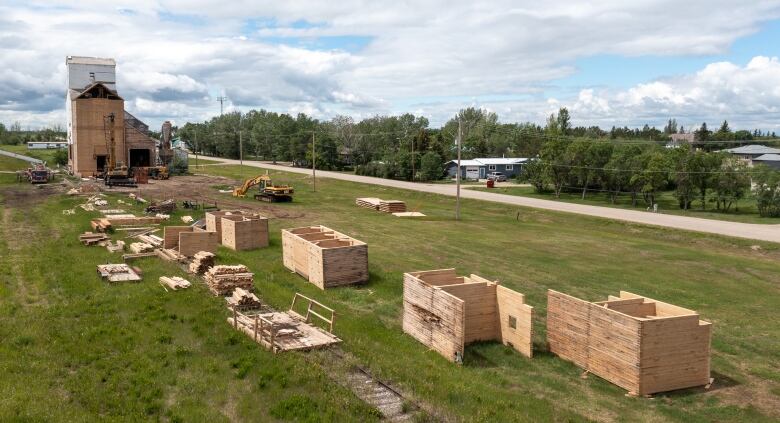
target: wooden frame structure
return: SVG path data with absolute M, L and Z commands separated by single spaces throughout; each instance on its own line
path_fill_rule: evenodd
M 465 345 L 476 341 L 497 340 L 530 358 L 533 354 L 533 330 L 532 326 L 533 308 L 525 304 L 524 295 L 499 285 L 495 282 L 473 274 L 468 277 L 458 277 L 454 269 L 436 270 L 404 273 L 404 300 L 403 331 L 435 350 L 452 362 L 462 363 Z
M 367 282 L 369 278 L 368 265 L 368 245 L 363 242 L 323 226 L 309 226 L 282 230 L 283 260 L 284 266 L 290 270 L 298 273 L 315 285 L 322 289 L 333 287 Z
M 711 323 L 701 320 L 697 312 L 623 291 L 617 297 L 609 296 L 607 301 L 589 302 L 552 290 L 548 290 L 547 336 L 550 351 L 562 358 L 573 362 L 588 371 L 626 389 L 633 395 L 643 395 L 710 384 L 710 361 Z
M 175 249 L 182 255 L 188 257 L 193 257 L 197 252 L 204 251 L 214 253 L 217 249 L 218 241 L 216 232 L 209 231 L 205 231 L 196 227 L 188 226 L 167 226 L 164 228 L 163 245 L 163 249 Z
M 231 307 L 232 316 L 227 319 L 229 324 L 248 335 L 256 342 L 275 353 L 289 351 L 319 349 L 342 341 L 332 333 L 335 320 L 335 314 L 334 310 L 297 292 L 293 299 L 290 310 L 283 312 L 269 312 L 254 314 L 242 313 L 235 307 Z M 304 316 L 293 309 L 299 300 L 306 303 L 306 311 Z M 318 327 L 312 321 L 312 317 L 328 325 L 329 330 Z M 324 315 L 330 313 L 330 318 Z
M 206 230 L 216 232 L 219 242 L 223 245 L 236 251 L 249 250 L 257 248 L 263 248 L 269 246 L 268 222 L 268 218 L 259 214 L 238 210 L 231 210 L 227 211 L 212 211 L 206 213 Z

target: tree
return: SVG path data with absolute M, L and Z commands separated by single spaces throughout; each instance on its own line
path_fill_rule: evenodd
M 526 163 L 523 168 L 522 178 L 534 187 L 535 192 L 542 193 L 547 190 L 548 178 L 545 168 L 544 163 L 537 158 Z
M 672 178 L 676 187 L 675 192 L 680 208 L 684 210 L 689 210 L 695 193 L 695 187 L 691 177 L 691 173 L 693 157 L 693 153 L 689 145 L 684 145 L 671 150 L 671 160 L 674 167 L 672 174 Z
M 693 155 L 690 164 L 690 175 L 691 183 L 698 189 L 702 210 L 706 209 L 706 201 L 707 191 L 712 185 L 716 174 L 721 164 L 723 156 L 719 153 L 710 153 L 702 151 L 696 151 Z
M 571 127 L 570 118 L 569 112 L 567 108 L 563 107 L 559 109 L 559 112 L 557 118 L 557 124 L 559 132 L 563 135 L 567 135 L 569 132 Z
M 622 144 L 615 146 L 611 155 L 610 159 L 605 166 L 605 171 L 604 175 L 605 187 L 610 193 L 610 200 L 614 205 L 617 199 L 624 189 L 629 189 L 632 177 L 640 166 L 640 159 L 642 151 L 639 146 Z M 636 205 L 636 194 L 632 189 L 632 205 Z
M 68 163 L 68 153 L 67 149 L 59 149 L 54 152 L 53 158 L 54 164 L 61 166 L 66 166 Z
M 432 181 L 441 179 L 444 174 L 444 162 L 441 156 L 434 151 L 428 151 L 422 156 L 420 170 L 420 177 L 426 181 Z
M 551 135 L 560 135 L 560 128 L 558 119 L 555 113 L 553 113 L 548 117 L 545 128 L 545 133 Z
M 668 182 L 668 163 L 667 158 L 661 150 L 649 149 L 643 155 L 643 160 L 645 164 L 641 171 L 632 176 L 631 184 L 637 184 L 644 197 L 646 204 L 651 206 L 655 204 L 655 196 L 657 192 L 665 188 Z
M 708 130 L 706 122 L 703 122 L 700 128 L 694 132 L 696 140 L 703 142 L 705 142 L 710 139 L 711 131 Z
M 568 160 L 567 151 L 570 141 L 562 139 L 556 139 L 547 142 L 543 147 L 540 153 L 540 158 L 544 164 L 546 173 L 553 186 L 556 198 L 559 198 L 562 189 L 569 179 L 571 171 L 571 164 Z
M 727 213 L 733 203 L 735 207 L 735 211 L 738 211 L 738 202 L 744 197 L 750 187 L 750 179 L 747 173 L 748 168 L 745 161 L 737 157 L 730 156 L 724 158 L 720 171 L 716 177 L 715 185 L 717 208 Z
M 780 216 L 780 172 L 763 165 L 754 166 L 753 183 L 753 194 L 756 200 L 759 213 L 761 217 L 776 217 Z
M 670 135 L 671 134 L 677 133 L 678 129 L 678 125 L 676 119 L 669 119 L 668 123 L 667 124 L 664 128 L 663 130 L 664 134 Z

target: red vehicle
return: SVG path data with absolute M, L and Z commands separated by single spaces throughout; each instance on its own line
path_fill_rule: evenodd
M 29 168 L 25 171 L 25 175 L 28 181 L 33 184 L 48 183 L 51 178 L 51 172 L 46 168 L 44 164 L 36 164 L 34 168 Z

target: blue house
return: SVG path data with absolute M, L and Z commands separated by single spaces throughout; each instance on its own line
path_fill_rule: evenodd
M 515 177 L 521 173 L 523 165 L 529 160 L 526 158 L 477 158 L 468 160 L 461 160 L 461 166 L 460 170 L 462 179 L 469 179 L 473 180 L 484 179 L 492 172 L 501 172 L 509 178 Z M 449 178 L 453 178 L 456 176 L 457 160 L 452 160 L 446 164 L 446 170 Z

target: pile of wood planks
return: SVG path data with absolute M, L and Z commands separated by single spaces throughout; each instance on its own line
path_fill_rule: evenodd
M 215 265 L 215 254 L 208 252 L 204 251 L 200 251 L 193 256 L 193 260 L 189 265 L 189 272 L 200 275 L 206 273 L 209 269 Z
M 102 233 L 86 232 L 80 235 L 79 234 L 79 239 L 82 244 L 87 245 L 95 245 L 99 243 L 110 239 L 106 234 Z
M 406 212 L 406 205 L 404 201 L 396 200 L 385 200 L 373 197 L 362 197 L 360 198 L 356 198 L 355 202 L 358 206 L 375 210 L 386 213 L 399 213 Z
M 363 197 L 361 198 L 356 198 L 356 204 L 358 206 L 375 210 L 378 210 L 382 200 L 378 198 L 372 197 Z
M 241 288 L 250 291 L 254 289 L 254 282 L 253 275 L 245 265 L 218 265 L 212 267 L 204 274 L 204 278 L 211 292 L 215 295 L 220 295 L 224 296 L 232 293 L 234 289 Z
M 147 243 L 141 242 L 134 242 L 129 245 L 129 250 L 133 253 L 137 254 L 149 252 L 153 251 L 155 247 L 152 245 Z
M 188 263 L 187 257 L 181 254 L 175 249 L 168 249 L 162 248 L 156 250 L 157 255 L 164 260 L 169 261 L 173 261 L 181 263 Z
M 256 295 L 242 288 L 236 288 L 230 297 L 226 297 L 228 308 L 240 310 L 253 310 L 262 308 L 262 303 Z
M 159 280 L 161 285 L 166 286 L 174 290 L 189 288 L 191 286 L 190 282 L 180 277 L 176 276 L 169 277 L 163 276 L 159 278 Z
M 308 279 L 312 283 L 322 289 L 331 287 L 368 282 L 368 245 L 363 242 L 323 226 L 304 227 L 282 230 L 283 258 L 284 266 Z
M 136 281 L 142 280 L 135 269 L 126 264 L 106 264 L 102 265 L 97 265 L 97 273 L 105 280 L 109 282 Z
M 406 212 L 406 206 L 405 202 L 397 200 L 381 200 L 378 210 L 385 213 L 401 213 Z
M 226 215 L 221 218 L 221 241 L 222 245 L 237 251 L 249 250 L 259 248 L 267 247 L 269 243 L 268 218 L 259 215 L 251 214 L 238 214 L 236 215 Z
M 163 238 L 152 234 L 142 234 L 134 237 L 141 242 L 151 245 L 155 248 L 160 248 L 163 244 Z

